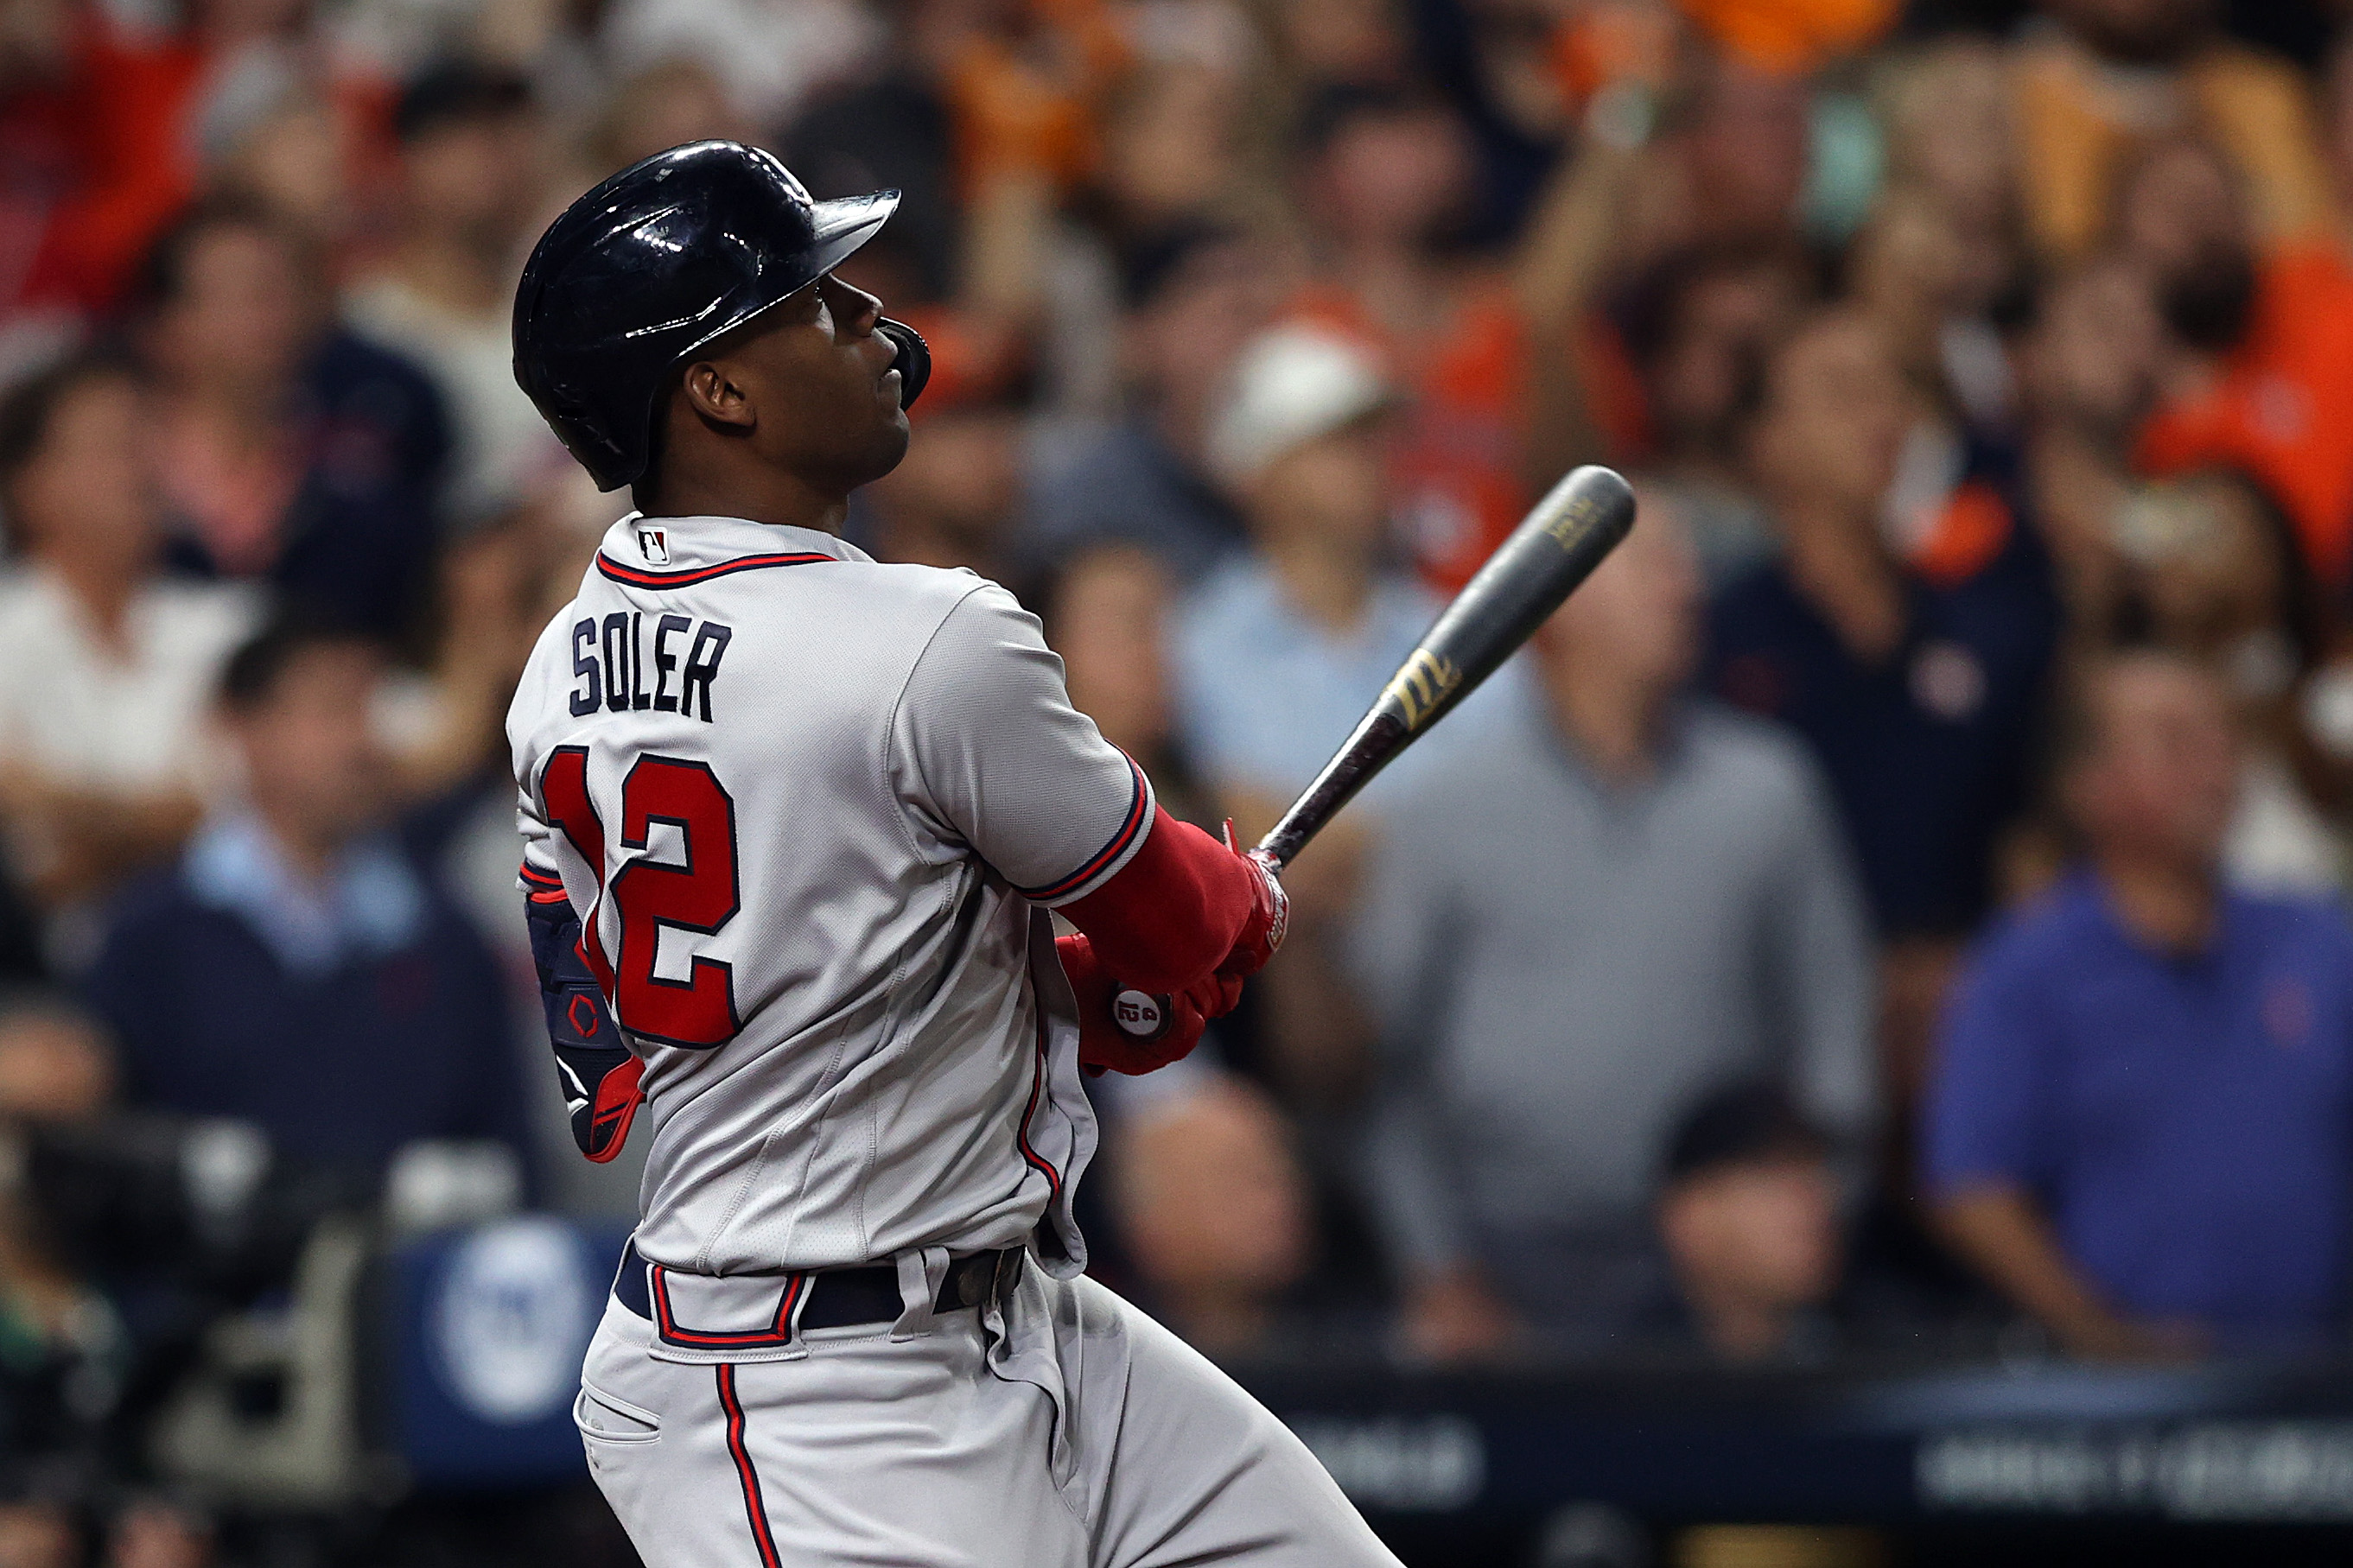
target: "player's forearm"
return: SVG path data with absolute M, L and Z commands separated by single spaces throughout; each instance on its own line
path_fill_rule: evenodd
M 1058 910 L 1089 938 L 1094 953 L 1125 985 L 1154 993 L 1184 991 L 1208 976 L 1228 959 L 1252 912 L 1256 895 L 1253 874 L 1239 857 L 1211 836 L 1157 809 L 1151 830 L 1131 861 L 1097 890 Z

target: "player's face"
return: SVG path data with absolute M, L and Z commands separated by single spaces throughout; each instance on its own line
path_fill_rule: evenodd
M 820 490 L 841 494 L 890 472 L 905 454 L 910 428 L 901 404 L 901 375 L 892 369 L 896 345 L 875 331 L 881 303 L 874 297 L 828 275 L 789 297 L 759 319 L 759 331 L 729 347 L 722 363 L 728 377 L 737 383 L 753 416 L 748 437 L 766 460 L 793 473 Z

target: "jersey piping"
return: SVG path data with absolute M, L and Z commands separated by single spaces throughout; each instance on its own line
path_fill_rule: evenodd
M 1029 1126 L 1037 1112 L 1039 1100 L 1043 1091 L 1048 1063 L 1048 1045 L 1044 1017 L 1041 1012 L 1038 1023 L 1035 1063 L 1028 1102 L 1017 1128 L 1016 1141 L 1018 1152 L 1028 1165 L 1043 1175 L 1048 1183 L 1051 1197 L 1060 1198 L 1063 1179 L 1057 1168 L 1036 1151 L 1029 1141 Z
M 753 1539 L 762 1568 L 781 1568 L 781 1561 L 768 1524 L 766 1509 L 756 1470 L 744 1440 L 745 1416 L 735 1389 L 735 1367 L 723 1363 L 716 1367 L 717 1394 L 724 1415 L 727 1447 L 735 1466 Z
M 837 561 L 838 557 L 821 553 L 801 552 L 748 556 L 709 566 L 668 572 L 657 572 L 633 567 L 614 561 L 600 551 L 596 559 L 596 569 L 607 579 L 628 585 L 652 589 L 678 588 L 693 585 L 744 571 Z
M 1104 846 L 1071 874 L 1049 885 L 1035 888 L 1016 886 L 1016 890 L 1032 902 L 1046 905 L 1069 901 L 1087 890 L 1088 884 L 1117 863 L 1139 840 L 1151 819 L 1152 797 L 1145 776 L 1131 757 L 1128 761 L 1132 782 L 1131 803 L 1119 827 Z

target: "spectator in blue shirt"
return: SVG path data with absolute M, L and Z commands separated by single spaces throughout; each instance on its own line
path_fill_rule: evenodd
M 1179 723 L 1196 756 L 1221 785 L 1253 801 L 1269 816 L 1314 776 L 1429 626 L 1438 605 L 1393 557 L 1383 464 L 1384 416 L 1396 399 L 1378 365 L 1366 350 L 1320 330 L 1293 326 L 1269 331 L 1246 348 L 1208 435 L 1211 460 L 1229 490 L 1243 500 L 1255 550 L 1229 558 L 1202 583 L 1179 614 L 1173 647 Z
M 2073 1352 L 2125 1359 L 2219 1349 L 2309 1349 L 2341 1339 L 2353 1171 L 2353 930 L 2331 902 L 2249 895 L 2222 886 L 2219 866 L 2237 794 L 2239 751 L 2227 689 L 2202 668 L 2166 654 L 2136 651 L 2089 669 L 2060 740 L 2062 798 L 2087 848 L 2086 864 L 2046 897 L 2000 925 L 1974 955 L 1946 1023 L 1927 1109 L 1925 1178 L 1947 1235 L 1965 1258 Z
M 116 1037 L 127 1104 L 254 1123 L 288 1156 L 363 1178 L 382 1171 L 404 1144 L 427 1139 L 499 1140 L 518 1152 L 528 1147 L 501 974 L 479 934 L 379 829 L 388 770 L 369 732 L 381 668 L 374 646 L 352 635 L 285 620 L 265 630 L 232 658 L 223 679 L 222 712 L 244 774 L 246 806 L 200 829 L 175 868 L 133 886 L 122 899 L 87 988 L 90 1004 Z

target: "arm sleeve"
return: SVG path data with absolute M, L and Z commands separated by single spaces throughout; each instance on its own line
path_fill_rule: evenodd
M 1376 1224 L 1393 1265 L 1415 1272 L 1436 1272 L 1463 1261 L 1471 1222 L 1432 1068 L 1451 997 L 1449 982 L 1461 933 L 1441 847 L 1402 826 L 1418 820 L 1414 813 L 1403 812 L 1398 831 L 1383 836 L 1375 851 L 1348 952 L 1354 981 L 1373 1015 L 1378 1030 L 1378 1073 L 1365 1146 L 1365 1177 Z
M 1232 850 L 1209 835 L 1155 808 L 1154 826 L 1134 857 L 1094 890 L 1062 906 L 1061 914 L 1089 937 L 1092 953 L 1123 985 L 1165 994 L 1187 990 L 1219 967 L 1232 952 L 1254 907 L 1252 875 Z
M 538 884 L 529 861 L 525 862 L 526 915 L 545 1020 L 575 1144 L 586 1158 L 599 1164 L 614 1159 L 625 1145 L 637 1106 L 641 1102 L 641 1061 L 622 1044 L 604 998 L 580 953 L 580 925 L 559 884 Z
M 1923 1183 L 1933 1196 L 1947 1196 L 1972 1186 L 1993 1184 L 2037 1187 L 2051 1174 L 2043 1131 L 2048 1118 L 2048 1020 L 2031 979 L 1998 941 L 1973 959 L 1956 988 L 1938 1033 L 1934 1068 L 1926 1089 L 1922 1142 Z
M 975 852 L 1024 896 L 1045 907 L 1057 908 L 1092 893 L 1120 871 L 1157 832 L 1155 802 L 1145 773 L 1068 702 L 1061 662 L 1047 647 L 1039 623 L 1004 589 L 984 582 L 963 597 L 944 619 L 910 673 L 892 722 L 894 748 L 906 763 L 901 785 L 911 815 L 935 841 Z
M 548 822 L 529 781 L 536 778 L 535 770 L 526 774 L 526 783 L 518 790 L 517 824 L 524 846 L 518 886 L 528 895 L 549 895 L 549 901 L 560 901 L 565 892 L 557 850 L 557 830 Z M 593 875 L 602 870 L 602 867 L 588 868 Z
M 585 1158 L 598 1164 L 613 1160 L 624 1148 L 636 1109 L 642 1100 L 640 1059 L 627 1047 L 581 945 L 581 923 L 562 879 L 563 856 L 582 868 L 581 858 L 561 840 L 527 782 L 518 795 L 518 823 L 525 847 L 518 876 L 544 1019 L 575 1142 Z M 538 777 L 534 766 L 518 769 L 526 781 Z M 588 877 L 597 876 L 602 867 L 584 867 Z
M 1775 992 L 1784 998 L 1790 1027 L 1792 1091 L 1808 1114 L 1852 1148 L 1861 1146 L 1873 1131 L 1881 1110 L 1874 1040 L 1876 986 L 1872 941 L 1852 866 L 1820 777 L 1808 763 L 1796 775 L 1798 801 L 1784 816 L 1788 834 L 1778 875 L 1769 879 L 1770 904 L 1762 916 Z

